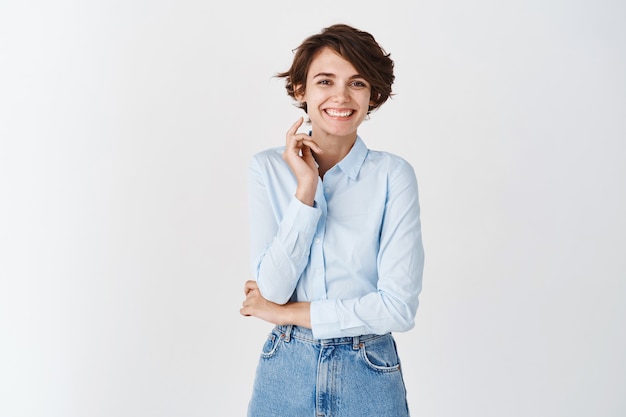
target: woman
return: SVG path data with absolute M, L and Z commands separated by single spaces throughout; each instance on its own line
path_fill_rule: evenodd
M 305 119 L 297 120 L 286 133 L 286 145 L 258 153 L 252 158 L 249 169 L 251 244 L 254 279 L 246 282 L 242 314 L 263 319 L 276 325 L 263 347 L 248 412 L 250 417 L 273 416 L 409 416 L 405 388 L 392 332 L 405 332 L 413 327 L 421 286 L 424 256 L 421 235 L 417 184 L 413 168 L 404 159 L 386 152 L 369 150 L 356 131 L 361 123 L 391 96 L 394 63 L 370 33 L 337 23 L 308 38 L 297 48 L 290 70 L 277 75 L 285 79 L 287 92 L 307 114 L 311 127 L 309 133 L 297 133 Z

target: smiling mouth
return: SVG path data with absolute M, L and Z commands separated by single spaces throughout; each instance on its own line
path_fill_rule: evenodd
M 352 110 L 340 110 L 342 111 L 331 109 L 326 109 L 325 111 L 329 116 L 334 117 L 348 117 L 352 115 L 354 111 Z

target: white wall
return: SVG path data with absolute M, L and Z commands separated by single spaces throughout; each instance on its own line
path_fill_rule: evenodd
M 0 415 L 9 417 L 244 416 L 259 351 L 269 324 L 239 316 L 243 282 L 249 278 L 245 168 L 253 152 L 282 143 L 286 130 L 299 115 L 274 74 L 289 67 L 291 51 L 305 37 L 334 22 L 345 22 L 372 32 L 397 62 L 396 97 L 375 113 L 360 131 L 369 147 L 397 152 L 414 164 L 420 185 L 427 259 L 422 298 L 415 330 L 397 335 L 413 415 L 435 417 L 480 416 L 623 416 L 626 412 L 626 338 L 624 332 L 626 281 L 626 52 L 625 5 L 617 1 L 539 1 L 301 2 L 114 1 L 88 2 L 0 2 Z

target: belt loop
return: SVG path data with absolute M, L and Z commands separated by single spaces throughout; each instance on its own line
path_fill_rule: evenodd
M 354 350 L 358 350 L 360 347 L 360 343 L 359 336 L 354 336 L 353 339 L 353 348 Z
M 284 340 L 285 342 L 289 342 L 290 340 L 293 327 L 293 325 L 287 325 L 284 330 Z

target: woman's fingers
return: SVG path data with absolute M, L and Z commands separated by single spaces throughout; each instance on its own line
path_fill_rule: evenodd
M 248 289 L 246 284 L 246 297 L 242 303 L 242 307 L 240 310 L 240 314 L 247 316 L 254 315 L 261 303 L 265 301 L 261 295 L 256 285 L 249 285 L 255 287 Z M 254 281 L 248 281 L 248 282 L 256 284 Z
M 244 287 L 244 295 L 246 295 L 247 296 L 250 291 L 254 290 L 258 290 L 258 286 L 255 280 L 249 280 L 245 282 Z
M 246 298 L 242 303 L 243 308 L 244 307 L 248 307 L 253 304 L 253 300 L 251 300 L 251 296 L 250 298 Z
M 322 153 L 323 151 L 309 135 L 305 133 L 297 133 L 298 128 L 303 124 L 304 119 L 305 118 L 301 117 L 293 124 L 287 132 L 286 137 L 286 142 L 287 148 L 296 151 L 301 151 L 305 146 L 308 147 L 316 153 Z
M 300 134 L 292 138 L 287 144 L 286 150 L 293 152 L 295 154 L 299 155 L 300 152 L 306 149 L 310 149 L 317 154 L 323 153 L 323 151 L 311 137 L 305 134 Z
M 304 145 L 302 149 L 305 147 L 309 148 L 309 149 L 318 154 L 324 153 L 323 152 L 323 150 L 318 146 L 316 142 L 312 140 L 310 136 L 307 135 L 306 138 L 302 138 L 302 144 Z
M 298 129 L 303 123 L 304 122 L 304 118 L 302 117 L 300 117 L 290 128 L 287 132 L 287 138 L 288 138 L 295 135 Z

